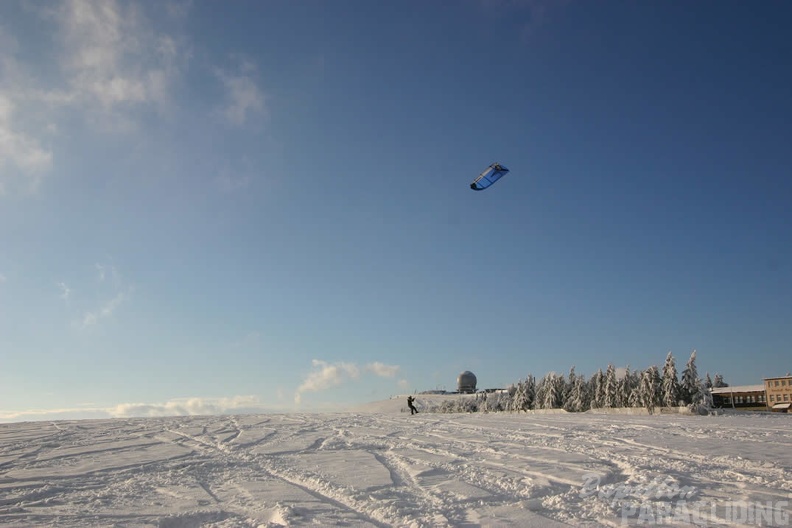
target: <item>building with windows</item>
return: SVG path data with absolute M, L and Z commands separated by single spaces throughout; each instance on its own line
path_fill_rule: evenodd
M 764 378 L 764 387 L 767 397 L 767 405 L 772 411 L 789 412 L 792 405 L 792 375 L 788 374 L 785 376 L 768 378 Z
M 767 410 L 765 385 L 746 385 L 744 386 L 733 386 L 712 388 L 713 406 L 717 408 L 730 408 L 748 410 Z

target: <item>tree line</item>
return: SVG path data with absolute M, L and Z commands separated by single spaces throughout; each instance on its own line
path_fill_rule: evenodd
M 509 411 L 514 412 L 545 409 L 562 409 L 569 412 L 583 412 L 593 409 L 622 408 L 626 407 L 645 408 L 652 414 L 656 408 L 687 406 L 695 410 L 712 408 L 711 388 L 728 386 L 721 375 L 716 374 L 713 382 L 708 372 L 703 380 L 699 377 L 696 365 L 696 353 L 694 349 L 679 378 L 673 354 L 669 351 L 663 369 L 653 366 L 641 371 L 628 368 L 618 376 L 616 368 L 610 363 L 604 373 L 601 368 L 589 379 L 576 373 L 574 365 L 566 376 L 552 372 L 539 379 L 530 374 L 502 391 L 478 394 L 473 398 L 462 398 L 455 402 L 448 401 L 431 410 L 442 412 L 486 412 Z

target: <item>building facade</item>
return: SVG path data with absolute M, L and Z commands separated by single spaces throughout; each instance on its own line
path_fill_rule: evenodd
M 711 389 L 714 407 L 719 408 L 749 409 L 758 410 L 766 410 L 767 406 L 766 399 L 765 385 L 748 385 L 744 386 L 734 386 L 714 388 Z
M 769 378 L 764 378 L 764 386 L 767 397 L 767 407 L 774 411 L 789 412 L 792 404 L 792 375 L 787 374 L 786 376 Z

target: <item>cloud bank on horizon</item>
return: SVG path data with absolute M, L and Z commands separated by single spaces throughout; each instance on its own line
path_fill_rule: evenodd
M 55 409 L 33 409 L 18 411 L 8 411 L 0 412 L 0 422 L 82 419 L 100 419 L 115 418 L 183 416 L 238 414 L 284 410 L 276 406 L 264 404 L 257 395 L 239 395 L 225 398 L 205 398 L 201 397 L 179 398 L 159 403 L 123 403 L 110 407 L 99 407 L 89 404 L 79 407 Z

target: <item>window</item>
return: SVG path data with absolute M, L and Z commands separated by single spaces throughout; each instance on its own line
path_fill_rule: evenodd
M 774 382 L 774 386 L 777 387 L 779 386 L 779 380 L 775 380 Z
M 790 401 L 789 400 L 789 394 L 784 394 L 784 402 Z
M 774 395 L 771 394 L 769 397 L 769 400 L 772 404 L 774 401 Z
M 786 380 L 782 380 L 781 383 L 782 388 L 784 385 L 785 387 L 787 383 Z

